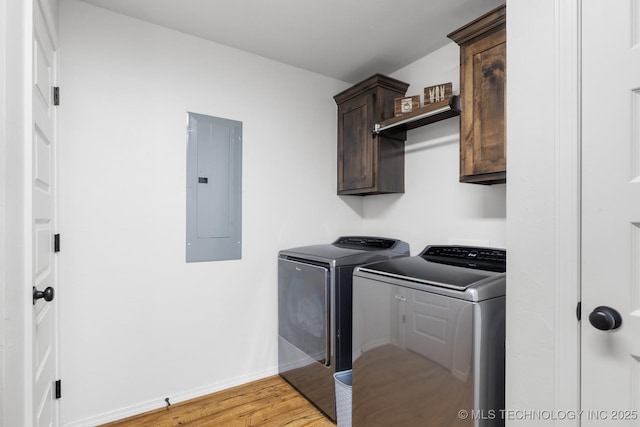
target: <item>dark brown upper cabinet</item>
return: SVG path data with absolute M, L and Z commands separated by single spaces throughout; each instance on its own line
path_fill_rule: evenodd
M 461 106 L 460 135 L 460 182 L 493 184 L 506 182 L 506 139 L 505 116 L 506 62 L 506 9 L 503 5 L 447 35 L 460 46 L 460 88 Z
M 374 131 L 375 124 L 394 117 L 394 99 L 405 95 L 409 84 L 380 74 L 377 74 L 334 96 L 338 111 L 338 171 L 337 194 L 342 195 L 365 195 L 404 192 L 404 143 L 406 139 L 406 130 L 402 129 L 377 135 Z

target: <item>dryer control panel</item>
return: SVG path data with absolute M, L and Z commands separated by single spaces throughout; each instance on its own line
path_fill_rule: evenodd
M 501 249 L 482 247 L 460 246 L 428 246 L 418 255 L 428 261 L 450 265 L 484 270 L 498 272 L 506 272 L 506 251 Z
M 352 236 L 343 236 L 345 237 L 340 237 L 332 244 L 343 248 L 366 249 L 373 249 L 377 250 L 384 249 L 390 249 L 398 243 L 399 240 L 374 237 Z

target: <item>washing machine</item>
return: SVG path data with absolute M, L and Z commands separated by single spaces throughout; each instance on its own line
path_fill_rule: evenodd
M 351 369 L 352 328 L 351 323 L 352 293 L 352 274 L 355 267 L 363 264 L 409 256 L 409 245 L 401 240 L 377 237 L 343 236 L 332 243 L 299 247 L 280 251 L 278 255 L 278 315 L 279 323 L 278 366 L 279 374 L 331 419 L 336 420 L 334 373 Z
M 353 302 L 352 405 L 353 427 L 408 427 L 423 426 L 438 427 L 503 426 L 502 411 L 504 407 L 506 251 L 501 249 L 463 246 L 441 246 L 429 245 L 419 255 L 374 263 L 356 268 L 353 274 Z

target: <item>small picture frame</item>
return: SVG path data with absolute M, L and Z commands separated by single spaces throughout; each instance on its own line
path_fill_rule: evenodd
M 399 117 L 405 114 L 411 113 L 419 108 L 420 102 L 420 95 L 415 95 L 413 96 L 394 98 L 394 113 L 395 117 Z

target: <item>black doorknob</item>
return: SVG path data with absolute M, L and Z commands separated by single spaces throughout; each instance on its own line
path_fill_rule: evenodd
M 610 307 L 604 306 L 598 306 L 590 313 L 589 318 L 591 325 L 600 330 L 604 330 L 604 331 L 617 329 L 621 326 L 622 322 L 622 318 L 618 311 Z
M 44 298 L 45 301 L 49 302 L 53 300 L 54 298 L 54 290 L 52 287 L 48 287 L 43 291 L 38 291 L 36 287 L 34 285 L 33 290 L 33 304 L 35 305 L 37 300 L 43 298 Z

